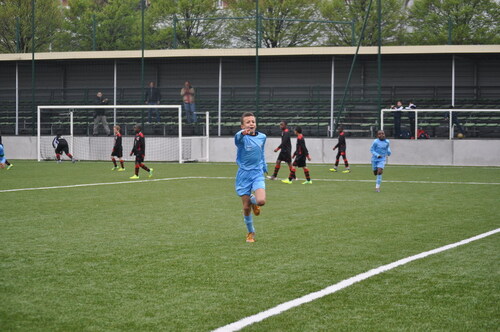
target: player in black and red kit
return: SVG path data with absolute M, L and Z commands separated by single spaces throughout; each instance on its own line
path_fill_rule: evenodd
M 337 172 L 337 170 L 340 158 L 342 156 L 345 166 L 346 170 L 345 170 L 341 173 L 349 173 L 350 169 L 348 161 L 346 155 L 346 145 L 345 134 L 344 130 L 342 126 L 341 125 L 338 129 L 339 136 L 337 145 L 332 149 L 335 150 L 338 148 L 338 152 L 336 156 L 336 161 L 334 167 L 330 169 L 330 171 L 335 172 Z
M 303 168 L 306 179 L 307 180 L 301 184 L 312 184 L 312 181 L 310 177 L 309 170 L 306 165 L 306 159 L 310 161 L 312 157 L 310 157 L 306 146 L 304 137 L 302 134 L 302 130 L 299 126 L 295 128 L 295 133 L 297 136 L 296 150 L 293 155 L 295 159 L 292 165 Z M 296 170 L 293 166 L 287 180 L 282 180 L 283 183 L 292 184 L 292 179 L 297 178 L 295 174 Z
M 113 149 L 111 155 L 111 159 L 114 165 L 115 166 L 111 170 L 125 171 L 124 164 L 124 162 L 122 158 L 123 156 L 122 138 L 121 131 L 120 133 L 121 128 L 118 124 L 113 127 L 115 137 L 114 138 L 114 144 Z M 116 156 L 119 160 L 121 167 L 120 169 L 117 165 L 116 158 L 115 159 Z
M 56 158 L 58 163 L 62 162 L 61 156 L 63 152 L 70 158 L 74 164 L 78 160 L 70 153 L 69 152 L 69 146 L 67 141 L 59 132 L 53 140 L 52 144 L 55 149 Z
M 276 152 L 281 151 L 277 159 L 273 175 L 267 178 L 274 181 L 277 177 L 278 173 L 280 169 L 281 163 L 283 161 L 287 163 L 291 172 L 292 168 L 291 149 L 292 149 L 291 142 L 291 135 L 290 131 L 287 127 L 287 121 L 281 121 L 280 125 L 281 131 L 282 129 L 281 136 L 281 144 L 273 151 Z
M 135 165 L 135 173 L 130 179 L 139 179 L 139 168 L 142 168 L 149 173 L 149 177 L 152 177 L 153 173 L 153 169 L 151 169 L 144 165 L 145 149 L 145 140 L 144 135 L 141 131 L 141 127 L 138 123 L 134 126 L 134 130 L 136 134 L 134 140 L 134 144 L 130 156 L 134 155 L 136 156 Z

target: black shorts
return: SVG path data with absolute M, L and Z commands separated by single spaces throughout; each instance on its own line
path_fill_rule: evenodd
M 279 161 L 283 161 L 289 163 L 291 163 L 291 154 L 289 153 L 284 152 L 280 152 L 280 153 L 277 159 Z
M 69 148 L 67 144 L 58 144 L 57 148 L 55 149 L 55 153 L 58 154 L 62 154 L 63 151 L 66 155 L 69 153 Z
M 116 156 L 114 157 L 122 158 L 123 156 L 123 150 L 121 149 L 113 149 L 112 154 L 111 152 L 111 156 Z
M 304 156 L 300 156 L 296 157 L 293 163 L 293 166 L 302 167 L 306 167 L 306 157 Z
M 135 163 L 138 164 L 140 164 L 144 162 L 144 155 L 136 155 Z
M 346 155 L 345 149 L 341 150 L 339 149 L 336 157 L 337 159 L 341 156 L 345 157 Z

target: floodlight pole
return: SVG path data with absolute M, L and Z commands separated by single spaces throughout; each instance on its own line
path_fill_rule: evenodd
M 117 104 L 117 62 L 115 58 L 114 63 L 114 81 L 113 85 L 114 95 L 114 106 L 118 105 Z M 113 110 L 113 126 L 115 126 L 117 125 L 116 116 L 116 106 Z
M 94 13 L 92 16 L 92 50 L 95 51 L 96 51 L 96 17 Z
M 34 121 L 35 103 L 35 0 L 31 0 L 32 12 L 32 23 L 31 21 L 32 28 L 32 32 L 31 36 L 32 40 L 32 82 L 32 121 Z M 34 135 L 34 130 L 35 132 L 34 126 L 32 126 L 32 135 Z
M 330 133 L 329 137 L 333 138 L 334 134 L 334 126 L 335 122 L 334 117 L 334 95 L 335 75 L 335 56 L 332 56 L 331 71 L 331 84 L 330 99 L 331 97 L 330 104 Z
M 144 4 L 145 0 L 141 0 L 141 89 L 142 93 L 141 97 L 141 101 L 143 101 L 145 96 L 144 75 L 144 52 L 145 44 L 144 37 L 145 39 L 144 26 Z M 144 111 L 142 111 L 141 118 L 141 125 L 144 126 Z
M 255 0 L 256 2 L 256 14 L 255 18 L 256 22 L 256 46 L 255 44 L 256 52 L 255 50 L 256 58 L 256 74 L 255 72 L 256 80 L 256 93 L 255 98 L 256 114 L 257 118 L 259 114 L 259 110 L 260 88 L 260 83 L 259 62 L 259 57 L 260 35 L 259 13 L 259 0 Z
M 221 136 L 221 127 L 222 107 L 222 58 L 220 58 L 219 61 L 219 76 L 218 99 L 218 136 Z
M 381 0 L 377 0 L 377 19 L 378 41 L 377 64 L 377 101 L 378 119 L 378 123 L 381 123 L 381 113 L 382 95 L 382 91 L 381 86 L 382 82 L 382 78 L 381 55 L 381 50 L 382 40 L 381 33 L 382 35 L 381 28 L 381 14 L 382 16 Z

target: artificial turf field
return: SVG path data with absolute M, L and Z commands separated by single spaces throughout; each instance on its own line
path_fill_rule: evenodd
M 312 185 L 301 185 L 301 181 L 288 185 L 275 181 L 267 181 L 267 202 L 260 217 L 254 217 L 257 243 L 245 243 L 246 229 L 242 219 L 241 202 L 234 192 L 235 164 L 191 164 L 145 163 L 155 170 L 151 181 L 133 182 L 131 163 L 126 172 L 110 171 L 111 163 L 95 162 L 66 163 L 15 161 L 12 170 L 0 169 L 0 331 L 209 331 L 326 287 L 385 264 L 477 235 L 500 227 L 500 167 L 444 167 L 386 166 L 381 193 L 374 193 L 375 179 L 368 165 L 354 165 L 350 174 L 329 173 L 327 165 L 311 165 Z M 498 331 L 500 324 L 500 233 L 399 267 L 355 284 L 340 291 L 247 327 L 244 331 L 385 331 L 400 330 Z M 37 190 L 5 191 L 10 189 L 69 186 L 79 184 L 101 184 L 97 185 Z M 149 179 L 141 169 L 141 181 Z M 283 167 L 279 176 L 287 175 Z

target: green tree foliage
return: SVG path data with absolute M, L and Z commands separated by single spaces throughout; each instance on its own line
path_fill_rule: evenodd
M 206 18 L 213 18 L 218 16 L 218 9 L 214 0 L 155 0 L 151 6 L 150 25 L 156 37 L 151 41 L 162 48 L 171 47 L 174 39 L 174 33 L 173 28 L 174 16 L 178 19 L 175 27 L 176 43 L 176 48 L 209 48 L 227 46 L 227 40 L 222 32 L 225 24 L 225 20 L 206 20 Z
M 415 0 L 413 6 L 409 8 L 409 13 L 408 24 L 411 32 L 406 36 L 407 44 L 446 44 L 448 40 L 449 21 L 451 21 L 452 29 L 452 44 L 496 44 L 500 43 L 500 4 L 494 0 Z
M 259 9 L 261 18 L 261 38 L 262 46 L 269 48 L 280 47 L 309 46 L 316 45 L 322 36 L 320 23 L 310 22 L 306 20 L 316 20 L 321 19 L 317 10 L 320 0 L 259 0 Z M 247 19 L 243 20 L 233 21 L 228 30 L 238 45 L 236 46 L 251 47 L 255 46 L 256 36 L 256 24 L 255 19 Z M 242 17 L 255 17 L 256 5 L 255 0 L 228 0 L 227 2 L 229 11 L 233 16 Z
M 320 9 L 321 13 L 325 19 L 335 21 L 355 21 L 355 37 L 357 42 L 359 38 L 370 0 L 324 0 L 321 4 Z M 382 45 L 394 45 L 400 42 L 405 21 L 404 10 L 404 2 L 401 0 L 382 0 Z M 352 27 L 347 25 L 331 24 L 327 32 L 328 38 L 328 44 L 334 46 L 340 46 L 351 45 L 352 41 Z M 378 41 L 377 22 L 377 1 L 373 0 L 368 20 L 362 45 L 369 46 L 377 45 Z
M 0 0 L 0 53 L 32 52 L 32 10 L 31 1 L 27 0 Z M 57 32 L 61 25 L 62 19 L 60 1 L 56 0 L 37 0 L 35 3 L 35 50 L 38 52 L 48 51 L 52 49 L 52 45 Z M 17 45 L 16 39 L 17 19 L 19 22 L 19 44 Z
M 69 8 L 66 12 L 63 30 L 59 38 L 58 49 L 64 51 L 73 51 L 92 50 L 93 36 L 93 21 L 95 16 L 95 23 L 96 29 L 95 33 L 96 45 L 96 50 L 119 50 L 136 49 L 140 48 L 141 33 L 140 29 L 141 19 L 141 2 L 138 0 L 69 0 Z

